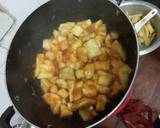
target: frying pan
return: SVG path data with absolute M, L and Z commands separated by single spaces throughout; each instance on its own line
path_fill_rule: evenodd
M 19 29 L 14 38 L 11 45 L 8 55 L 6 67 L 6 79 L 8 92 L 15 109 L 20 113 L 25 120 L 35 126 L 43 128 L 53 127 L 54 128 L 77 128 L 92 127 L 96 125 L 110 116 L 120 105 L 126 97 L 131 87 L 137 70 L 138 60 L 138 50 L 137 39 L 133 28 L 129 20 L 120 8 L 114 3 L 108 0 L 52 0 L 42 6 L 32 13 L 24 22 Z M 53 29 L 55 29 L 62 23 L 69 21 L 80 21 L 86 19 L 91 19 L 92 21 L 96 21 L 102 19 L 107 26 L 108 31 L 117 31 L 120 35 L 120 39 L 119 39 L 127 54 L 127 59 L 126 63 L 132 68 L 132 74 L 130 75 L 129 82 L 127 89 L 122 92 L 113 99 L 112 99 L 110 103 L 106 105 L 105 111 L 99 113 L 97 117 L 90 121 L 84 122 L 76 113 L 72 118 L 68 119 L 61 119 L 57 116 L 53 115 L 49 107 L 41 98 L 42 92 L 39 85 L 40 83 L 33 76 L 36 54 L 43 51 L 42 46 L 42 41 L 43 39 L 51 37 Z

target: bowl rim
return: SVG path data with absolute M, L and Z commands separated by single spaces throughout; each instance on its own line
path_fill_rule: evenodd
M 124 12 L 127 10 L 124 9 L 123 8 L 123 7 L 128 6 L 136 5 L 139 6 L 143 6 L 149 9 L 154 9 L 154 8 L 158 10 L 158 12 L 156 16 L 158 16 L 160 20 L 160 8 L 155 5 L 145 1 L 140 0 L 136 0 L 134 1 L 123 1 L 120 6 L 122 10 L 124 10 Z M 140 51 L 139 52 L 140 57 L 141 56 L 152 52 L 159 48 L 160 46 L 160 40 L 155 42 L 152 44 L 152 45 L 143 49 L 141 49 L 139 48 Z M 156 44 L 156 45 L 153 44 L 157 43 Z M 128 16 L 127 13 L 126 15 Z

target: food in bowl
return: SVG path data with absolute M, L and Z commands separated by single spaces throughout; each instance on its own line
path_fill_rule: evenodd
M 42 97 L 47 104 L 49 105 L 51 110 L 54 115 L 58 115 L 62 118 L 67 118 L 71 117 L 74 113 L 78 111 L 81 118 L 85 121 L 93 119 L 99 112 L 104 111 L 106 104 L 116 95 L 127 87 L 130 73 L 131 73 L 131 68 L 125 63 L 126 57 L 125 51 L 121 45 L 118 40 L 119 35 L 115 32 L 108 33 L 105 25 L 101 19 L 93 23 L 90 19 L 84 21 L 78 22 L 67 22 L 59 25 L 58 30 L 53 30 L 53 36 L 49 39 L 43 40 L 43 44 L 44 52 L 37 54 L 35 72 L 35 76 L 40 82 L 41 89 L 43 90 L 43 95 Z
M 156 36 L 156 33 L 154 28 L 150 21 L 146 23 L 141 29 L 138 33 L 137 36 L 138 34 L 138 42 L 141 44 L 139 45 L 150 46 L 152 42 Z M 143 14 L 138 14 L 130 16 L 131 21 L 134 25 L 135 24 L 143 18 Z

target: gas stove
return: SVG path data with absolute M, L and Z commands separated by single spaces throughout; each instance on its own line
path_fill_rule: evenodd
M 24 1 L 18 0 L 13 1 L 11 0 L 1 0 L 0 3 L 0 20 L 1 18 L 0 24 L 1 28 L 0 33 L 1 34 L 0 39 L 0 84 L 1 82 L 0 87 L 0 102 L 1 100 L 0 109 L 0 116 L 3 117 L 2 121 L 5 121 L 3 120 L 7 119 L 13 115 L 10 122 L 12 128 L 35 128 L 27 123 L 20 115 L 18 112 L 14 111 L 12 107 L 12 103 L 8 94 L 6 86 L 5 71 L 5 65 L 8 51 L 13 38 L 16 32 L 25 19 L 36 9 L 40 6 L 48 1 L 49 0 L 22 0 Z M 17 9 L 17 2 L 20 5 Z M 10 116 L 6 118 L 6 114 Z M 0 122 L 0 128 L 2 127 Z M 6 128 L 8 128 L 7 125 Z M 3 30 L 2 28 L 3 26 Z
M 49 0 L 23 0 L 23 2 L 20 0 L 15 0 L 14 2 L 11 0 L 1 0 L 0 2 L 0 6 L 2 4 L 0 7 L 0 9 L 3 9 L 4 11 L 9 10 L 13 16 L 13 18 L 11 15 L 11 18 L 15 19 L 13 23 L 12 22 L 13 26 L 11 26 L 9 31 L 7 31 L 7 32 L 2 40 L 0 40 L 0 81 L 1 83 L 0 88 L 1 86 L 0 92 L 1 96 L 0 97 L 1 104 L 0 105 L 0 116 L 3 116 L 3 119 L 6 119 L 6 114 L 8 115 L 9 113 L 11 120 L 11 122 L 10 123 L 12 128 L 35 128 L 35 126 L 32 126 L 23 119 L 18 112 L 14 111 L 12 107 L 12 103 L 8 95 L 7 88 L 6 90 L 5 69 L 5 64 L 7 55 L 11 41 L 13 38 L 16 32 L 22 23 L 29 14 L 30 14 L 37 8 L 44 3 L 48 1 Z M 156 0 L 147 0 L 145 1 L 150 2 L 160 7 L 160 1 Z M 21 6 L 19 11 L 17 8 L 16 4 L 13 3 L 17 3 L 16 2 L 20 4 L 18 5 L 22 4 L 22 8 Z M 5 9 L 1 6 L 7 7 Z M 15 115 L 12 117 L 13 113 Z M 23 12 L 20 11 L 24 10 L 23 11 Z M 0 127 L 1 128 L 1 124 Z M 4 1 L 6 2 L 3 2 Z

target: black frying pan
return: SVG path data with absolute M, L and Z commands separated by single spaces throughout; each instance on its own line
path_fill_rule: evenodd
M 7 62 L 6 70 L 6 74 L 7 86 L 10 97 L 15 107 L 19 112 L 26 120 L 34 125 L 44 128 L 48 126 L 52 126 L 55 128 L 81 128 L 94 126 L 106 118 L 114 112 L 116 108 L 124 99 L 129 91 L 130 87 L 135 75 L 137 67 L 138 55 L 137 43 L 135 34 L 131 24 L 128 19 L 124 14 L 119 8 L 118 6 L 107 0 L 55 0 L 49 2 L 45 4 L 39 8 L 28 17 L 22 25 L 16 34 L 12 42 L 11 47 L 9 51 Z M 67 21 L 80 21 L 86 19 L 90 19 L 94 21 L 101 19 L 107 24 L 108 31 L 117 31 L 120 35 L 120 41 L 125 49 L 127 54 L 127 62 L 133 71 L 129 81 L 128 88 L 123 92 L 113 99 L 111 103 L 106 105 L 105 111 L 100 113 L 96 118 L 91 121 L 85 122 L 76 114 L 70 119 L 61 119 L 57 116 L 55 116 L 51 113 L 50 109 L 42 99 L 41 97 L 42 93 L 40 88 L 39 83 L 33 76 L 36 54 L 42 52 L 42 40 L 51 36 L 52 30 L 58 28 L 59 24 L 63 23 Z

